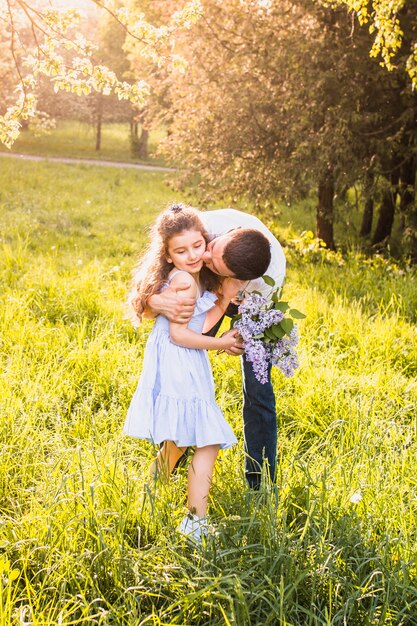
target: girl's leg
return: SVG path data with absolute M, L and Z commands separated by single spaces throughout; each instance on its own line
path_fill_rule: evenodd
M 220 445 L 211 445 L 195 449 L 188 471 L 188 504 L 190 512 L 201 518 L 206 515 L 208 503 L 208 496 L 211 484 L 214 466 Z
M 159 451 L 156 458 L 151 465 L 150 472 L 151 478 L 155 480 L 161 476 L 167 479 L 170 475 L 180 457 L 184 454 L 186 448 L 180 448 L 172 441 L 165 441 Z

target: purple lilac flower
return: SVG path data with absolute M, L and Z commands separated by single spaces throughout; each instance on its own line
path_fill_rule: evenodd
M 280 363 L 279 368 L 285 377 L 293 377 L 295 369 L 297 369 L 299 365 L 298 358 L 297 354 L 293 350 L 289 353 L 288 353 Z
M 269 309 L 260 313 L 259 318 L 259 324 L 261 328 L 261 332 L 275 324 L 277 324 L 283 319 L 284 315 L 282 311 L 275 309 Z
M 242 318 L 236 322 L 235 322 L 234 326 L 239 332 L 244 342 L 250 341 L 253 337 L 262 332 L 260 324 L 250 318 L 247 318 L 242 316 Z
M 247 314 L 251 316 L 259 314 L 261 307 L 268 305 L 268 300 L 266 297 L 253 293 L 248 295 L 243 303 L 239 307 L 239 312 L 242 314 Z
M 263 384 L 268 383 L 268 378 L 269 356 L 266 345 L 260 340 L 253 339 L 245 343 L 245 352 L 247 360 L 251 362 L 254 373 L 259 382 Z
M 292 377 L 295 369 L 299 366 L 297 353 L 289 341 L 284 338 L 277 342 L 272 352 L 271 359 L 272 365 L 278 367 L 285 377 Z
M 289 342 L 291 346 L 297 346 L 299 342 L 299 337 L 298 326 L 296 325 L 294 325 L 289 335 Z
M 293 376 L 295 370 L 298 366 L 298 359 L 295 347 L 298 343 L 298 329 L 295 324 L 289 335 L 268 343 L 259 338 L 254 338 L 258 335 L 263 335 L 264 331 L 274 325 L 279 324 L 284 317 L 284 313 L 268 304 L 268 299 L 257 294 L 249 294 L 246 299 L 239 307 L 240 319 L 235 322 L 234 327 L 239 331 L 244 343 L 247 360 L 252 363 L 254 373 L 259 382 L 264 384 L 268 382 L 268 370 L 270 365 L 278 367 L 285 377 Z

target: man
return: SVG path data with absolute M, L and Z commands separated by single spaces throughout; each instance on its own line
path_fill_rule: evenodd
M 240 279 L 242 296 L 255 290 L 267 296 L 271 290 L 261 277 L 264 273 L 274 278 L 276 287 L 282 285 L 285 277 L 286 261 L 280 243 L 260 220 L 254 216 L 232 209 L 221 209 L 201 213 L 201 219 L 212 238 L 203 256 L 204 263 L 214 272 L 222 276 Z M 266 460 L 270 478 L 275 481 L 276 464 L 277 425 L 275 401 L 270 372 L 266 384 L 259 383 L 254 374 L 251 363 L 247 361 L 243 352 L 236 349 L 228 353 L 242 356 L 243 389 L 244 401 L 243 408 L 245 454 L 245 473 L 249 486 L 255 489 L 259 488 L 263 464 Z M 153 295 L 149 300 L 149 307 L 154 314 L 162 314 L 172 321 L 186 322 L 191 317 L 195 303 L 193 299 L 184 298 L 179 290 L 174 292 L 168 288 L 161 293 Z M 209 334 L 214 334 L 220 325 L 220 321 Z M 233 306 L 225 313 L 233 316 Z

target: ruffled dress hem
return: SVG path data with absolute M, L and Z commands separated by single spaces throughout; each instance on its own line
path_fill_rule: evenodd
M 153 401 L 153 389 L 140 389 L 140 407 L 133 401 L 128 413 L 124 429 L 125 434 L 140 439 L 145 439 L 157 445 L 167 440 L 172 441 L 179 447 L 188 447 L 192 446 L 203 447 L 209 445 L 220 445 L 220 449 L 226 449 L 235 444 L 237 440 L 230 426 L 226 421 L 219 407 L 212 402 L 195 397 L 180 398 L 159 394 Z M 144 398 L 148 398 L 148 402 L 144 403 Z M 141 419 L 137 418 L 141 415 Z

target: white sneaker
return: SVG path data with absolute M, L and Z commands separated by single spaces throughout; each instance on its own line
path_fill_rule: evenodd
M 177 530 L 187 538 L 200 544 L 202 543 L 202 538 L 207 536 L 209 533 L 209 526 L 207 516 L 201 518 L 196 515 L 189 512 L 182 520 Z

